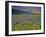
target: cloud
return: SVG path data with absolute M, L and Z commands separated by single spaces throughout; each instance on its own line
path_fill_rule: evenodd
M 25 6 L 12 6 L 13 9 L 17 9 L 23 11 L 27 11 L 27 13 L 32 13 L 30 12 L 35 13 L 40 13 L 41 11 L 41 7 L 37 7 Z

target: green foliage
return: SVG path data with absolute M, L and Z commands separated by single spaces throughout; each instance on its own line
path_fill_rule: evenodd
M 34 24 L 33 26 L 31 22 L 27 22 L 27 23 L 20 24 L 16 24 L 16 23 L 12 25 L 12 31 L 16 31 L 25 30 L 37 30 L 41 29 L 40 25 L 38 24 Z
M 12 17 L 13 19 L 12 19 L 12 31 L 23 31 L 23 30 L 40 30 L 41 29 L 41 23 L 40 22 L 41 19 L 39 19 L 41 17 L 40 15 L 30 15 L 30 14 L 28 15 L 28 14 L 17 15 L 13 17 L 13 16 Z M 32 25 L 32 21 L 30 20 L 30 21 L 26 21 L 27 22 L 21 23 L 20 21 L 18 22 L 16 20 L 18 20 L 19 19 L 20 20 L 20 18 L 23 20 L 25 17 L 28 17 L 28 16 L 32 17 L 33 19 L 36 19 L 36 22 L 34 22 L 34 24 Z M 24 17 L 24 18 L 21 17 Z M 25 21 L 25 20 L 24 21 Z

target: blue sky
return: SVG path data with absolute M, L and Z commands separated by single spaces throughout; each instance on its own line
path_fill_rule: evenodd
M 37 7 L 25 6 L 12 6 L 12 10 L 15 12 L 18 13 L 22 13 L 23 12 L 24 14 L 23 10 L 24 11 L 27 13 L 32 13 L 33 10 L 34 12 L 34 10 L 38 12 L 41 12 L 41 7 Z M 16 11 L 14 11 L 14 10 L 15 10 Z M 18 10 L 18 11 L 17 12 L 17 10 Z M 20 12 L 19 12 L 19 11 L 20 11 Z

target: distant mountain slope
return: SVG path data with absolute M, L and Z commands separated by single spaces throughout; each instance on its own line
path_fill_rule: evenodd
M 12 12 L 12 14 L 31 14 L 32 12 L 33 11 L 28 12 L 30 11 L 26 11 L 17 9 L 13 9 Z
M 18 7 L 20 6 L 15 7 L 17 6 L 13 6 L 12 9 L 12 14 L 41 14 L 41 8 L 39 7 L 27 7 L 23 6 L 25 7 L 22 6 Z

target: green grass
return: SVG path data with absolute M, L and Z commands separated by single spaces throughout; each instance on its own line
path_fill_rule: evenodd
M 22 24 L 16 24 L 12 25 L 12 31 L 16 31 L 27 30 L 40 30 L 41 29 L 40 25 L 36 24 L 32 25 L 31 23 L 26 23 Z
M 23 31 L 23 30 L 40 30 L 41 29 L 41 25 L 40 25 L 42 23 L 36 22 L 32 25 L 32 21 L 27 21 L 27 22 L 21 23 L 21 22 L 19 23 L 14 20 L 17 20 L 17 18 L 22 18 L 22 17 L 26 17 L 27 16 L 27 17 L 30 16 L 31 17 L 32 16 L 33 17 L 33 19 L 37 19 L 38 21 L 39 17 L 40 17 L 40 15 L 30 15 L 31 14 L 27 15 L 27 14 L 23 14 L 23 15 L 16 15 L 16 16 L 14 16 L 14 18 L 12 18 L 12 31 Z M 17 17 L 15 18 L 15 17 Z M 12 17 L 13 17 L 13 16 Z M 40 21 L 40 20 L 39 21 Z

